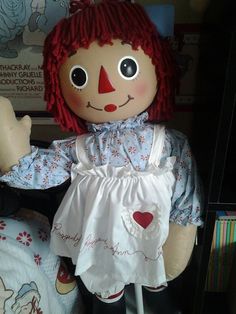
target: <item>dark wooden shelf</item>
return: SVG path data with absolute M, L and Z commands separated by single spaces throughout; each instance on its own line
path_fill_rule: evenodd
M 236 188 L 234 183 L 236 175 L 236 93 L 236 20 L 232 18 L 234 10 L 229 9 L 236 5 L 235 1 L 225 0 L 222 12 L 222 20 L 217 22 L 219 26 L 216 32 L 211 29 L 212 34 L 207 51 L 202 52 L 203 61 L 202 68 L 202 73 L 206 67 L 204 81 L 202 89 L 206 95 L 205 100 L 200 112 L 196 112 L 195 125 L 194 149 L 197 153 L 197 161 L 199 161 L 200 170 L 205 188 L 205 210 L 204 214 L 205 222 L 201 243 L 202 249 L 200 260 L 194 304 L 193 314 L 229 314 L 229 311 L 226 293 L 220 293 L 206 292 L 205 289 L 209 260 L 216 215 L 216 211 L 223 210 L 232 211 L 236 211 Z M 214 8 L 214 1 L 212 1 L 212 8 Z

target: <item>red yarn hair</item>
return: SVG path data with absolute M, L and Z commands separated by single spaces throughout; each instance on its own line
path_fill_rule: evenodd
M 140 46 L 147 55 L 151 58 L 156 70 L 156 75 L 158 83 L 158 91 L 152 103 L 148 109 L 149 117 L 149 121 L 159 121 L 169 120 L 172 114 L 174 102 L 175 86 L 175 68 L 171 51 L 168 40 L 160 37 L 155 26 L 150 20 L 143 8 L 138 4 L 131 3 L 127 1 L 104 0 L 97 4 L 91 4 L 71 16 L 60 21 L 46 38 L 44 48 L 44 60 L 43 64 L 45 84 L 45 99 L 47 103 L 47 108 L 53 115 L 62 128 L 80 134 L 87 132 L 86 123 L 72 112 L 66 104 L 60 89 L 59 76 L 59 70 L 61 66 L 72 52 L 76 51 L 81 47 L 88 48 L 93 41 L 97 40 L 100 45 L 111 44 L 113 39 L 119 39 L 123 41 L 131 43 L 134 50 Z

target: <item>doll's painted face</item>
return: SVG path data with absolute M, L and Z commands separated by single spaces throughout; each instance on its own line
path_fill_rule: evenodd
M 81 48 L 67 59 L 60 69 L 59 74 L 61 90 L 67 104 L 74 113 L 79 117 L 89 122 L 98 123 L 125 119 L 139 114 L 148 108 L 154 98 L 157 91 L 157 82 L 155 68 L 149 56 L 146 55 L 140 47 L 138 50 L 133 50 L 131 45 L 122 43 L 120 40 L 113 40 L 113 45 L 109 45 L 99 46 L 97 42 L 93 42 L 89 47 L 89 49 Z

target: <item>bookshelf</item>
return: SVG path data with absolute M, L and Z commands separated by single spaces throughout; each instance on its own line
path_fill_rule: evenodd
M 215 226 L 212 241 L 208 267 L 208 272 L 206 282 L 205 290 L 209 292 L 221 292 L 225 293 L 228 289 L 230 281 L 231 271 L 233 264 L 233 259 L 236 252 L 235 248 L 236 240 L 236 211 L 217 211 L 216 214 Z
M 200 78 L 203 72 L 205 76 L 200 84 L 204 95 L 203 104 L 196 109 L 195 126 L 196 131 L 193 138 L 194 147 L 196 151 L 196 155 L 205 188 L 205 223 L 201 241 L 201 252 L 193 314 L 210 314 L 210 310 L 206 308 L 209 298 L 219 308 L 211 312 L 215 314 L 228 313 L 226 307 L 220 309 L 220 304 L 226 304 L 225 294 L 217 292 L 214 299 L 207 291 L 207 275 L 210 258 L 211 246 L 214 239 L 214 228 L 218 217 L 217 212 L 222 210 L 227 211 L 236 211 L 236 187 L 234 182 L 236 177 L 236 110 L 235 106 L 236 98 L 236 30 L 235 19 L 231 19 L 232 14 L 225 14 L 231 10 L 235 12 L 233 5 L 222 13 L 222 18 L 217 25 L 211 25 L 208 29 L 208 50 L 202 51 L 202 69 L 200 66 Z M 234 2 L 226 1 L 225 6 Z

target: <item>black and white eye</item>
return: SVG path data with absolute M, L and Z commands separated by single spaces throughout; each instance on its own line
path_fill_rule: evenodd
M 126 80 L 131 80 L 135 78 L 136 78 L 139 73 L 139 67 L 138 63 L 134 57 L 130 56 L 125 56 L 119 61 L 118 66 L 118 71 L 122 78 L 123 78 Z
M 70 71 L 70 80 L 73 86 L 78 89 L 82 89 L 87 85 L 88 81 L 88 74 L 86 70 L 82 67 L 78 65 L 74 65 Z

